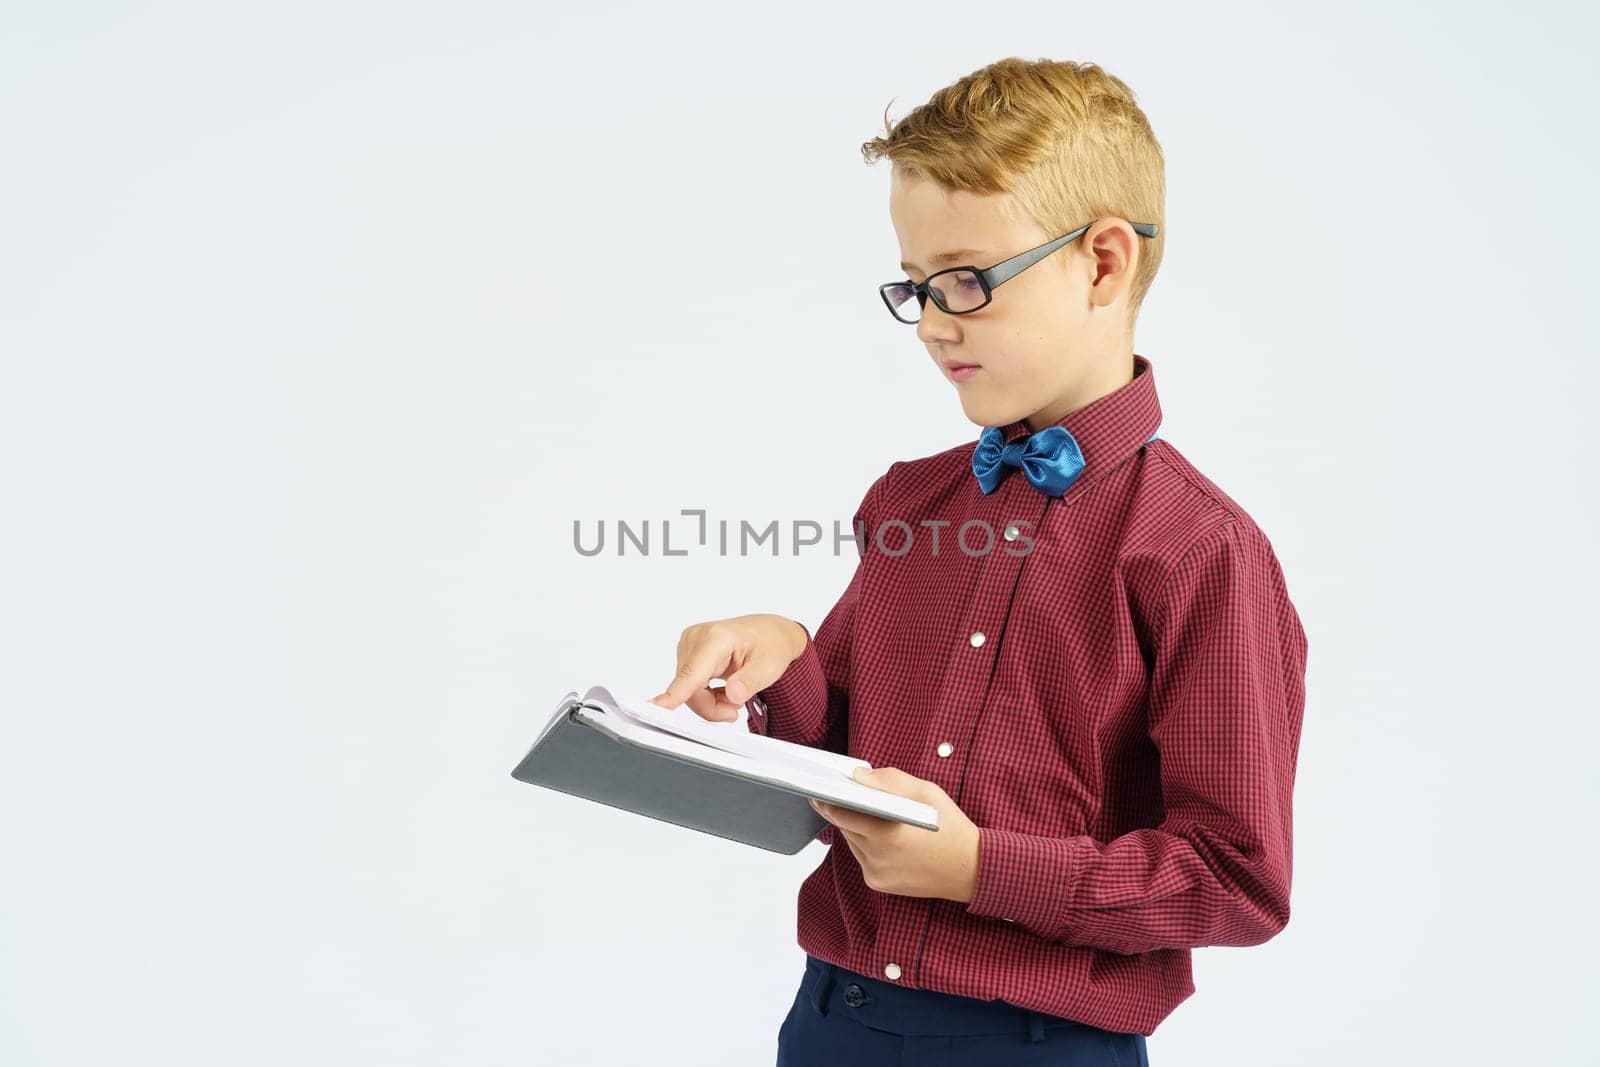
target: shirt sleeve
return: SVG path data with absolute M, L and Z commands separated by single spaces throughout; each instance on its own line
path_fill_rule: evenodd
M 859 579 L 853 576 L 849 585 L 814 635 L 802 622 L 808 638 L 803 652 L 790 664 L 783 674 L 766 688 L 753 695 L 747 706 L 749 732 L 842 753 L 846 718 L 848 710 L 847 645 Z M 836 665 L 832 674 L 824 665 L 825 661 Z
M 752 696 L 746 707 L 748 731 L 839 753 L 847 754 L 851 635 L 856 604 L 862 587 L 865 558 L 865 538 L 873 536 L 869 518 L 874 512 L 888 474 L 883 475 L 867 490 L 852 519 L 859 559 L 845 590 L 814 632 L 803 624 L 808 636 L 804 650 L 774 682 Z M 819 839 L 830 844 L 835 832 L 831 824 L 819 834 Z
M 1165 817 L 1157 827 L 1133 830 L 1105 843 L 1090 836 L 1055 838 L 980 827 L 978 869 L 969 914 L 1010 920 L 1045 938 L 1129 954 L 1164 948 L 1262 944 L 1286 926 L 1290 910 L 1292 793 L 1304 700 L 1306 638 L 1268 539 L 1256 527 L 1232 519 L 1202 537 L 1166 577 L 1152 616 L 1148 731 L 1158 752 Z

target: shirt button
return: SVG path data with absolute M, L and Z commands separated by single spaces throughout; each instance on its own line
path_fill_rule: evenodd
M 953 751 L 953 745 L 947 741 L 939 744 L 937 750 L 940 757 L 948 757 Z
M 888 978 L 897 980 L 901 975 L 901 969 L 898 964 L 890 962 L 884 967 L 884 972 Z
M 980 630 L 972 633 L 969 639 L 970 644 L 974 647 L 978 647 L 982 645 L 986 639 L 984 634 Z
M 1006 540 L 1013 541 L 1019 537 L 1020 533 L 1019 526 L 1015 523 L 1011 523 L 1006 526 L 1003 535 Z
M 761 697 L 757 696 L 751 699 L 750 705 L 751 709 L 755 711 L 758 715 L 764 714 L 766 708 L 764 702 Z

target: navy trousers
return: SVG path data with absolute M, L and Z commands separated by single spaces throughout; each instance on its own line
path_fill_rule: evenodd
M 1108 1031 L 1088 1024 L 1022 1008 L 998 999 L 987 1001 L 933 991 L 909 988 L 853 972 L 807 954 L 801 985 L 778 1034 L 777 1067 L 1022 1067 L 1026 1065 L 1061 1067 L 1149 1067 L 1144 1034 Z

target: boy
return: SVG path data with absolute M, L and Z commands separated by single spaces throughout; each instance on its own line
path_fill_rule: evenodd
M 925 830 L 819 802 L 829 853 L 799 889 L 798 941 L 807 954 L 805 977 L 779 1033 L 779 1063 L 912 1063 L 936 1048 L 948 1063 L 1019 1064 L 1031 1048 L 1057 1062 L 1148 1064 L 1144 1038 L 1192 992 L 1190 949 L 1207 945 L 1259 945 L 1289 920 L 1292 790 L 1301 724 L 1307 641 L 1269 540 L 1240 506 L 1156 434 L 1161 414 L 1150 360 L 1133 352 L 1133 322 L 1161 258 L 1164 157 L 1128 86 L 1095 65 L 1007 58 L 954 83 L 863 147 L 868 160 L 892 160 L 890 211 L 907 277 L 880 290 L 891 315 L 911 324 L 981 436 L 932 456 L 891 462 L 855 510 L 858 563 L 846 590 L 815 631 L 773 614 L 690 625 L 679 642 L 677 676 L 656 702 L 730 722 L 747 700 L 749 730 L 864 758 L 876 768 L 858 780 L 938 807 L 939 830 Z

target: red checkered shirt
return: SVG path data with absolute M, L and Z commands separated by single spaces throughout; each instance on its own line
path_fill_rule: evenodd
M 1085 465 L 1061 498 L 1045 496 L 1016 468 L 987 496 L 970 468 L 975 440 L 923 458 L 894 462 L 868 489 L 853 518 L 858 562 L 846 589 L 781 677 L 750 700 L 746 724 L 755 732 L 855 756 L 938 783 L 980 830 L 976 884 L 971 902 L 890 894 L 868 887 L 853 854 L 831 825 L 818 834 L 829 852 L 798 889 L 798 942 L 806 952 L 850 970 L 921 989 L 993 999 L 1113 1030 L 1148 1034 L 1192 992 L 1191 948 L 1258 945 L 1284 928 L 1290 912 L 1292 793 L 1303 708 L 1307 641 L 1270 541 L 1240 506 L 1155 433 L 1161 415 L 1150 361 L 1136 354 L 1130 382 L 1059 419 L 1080 445 Z M 1002 428 L 1008 443 L 1029 433 L 1020 420 Z

